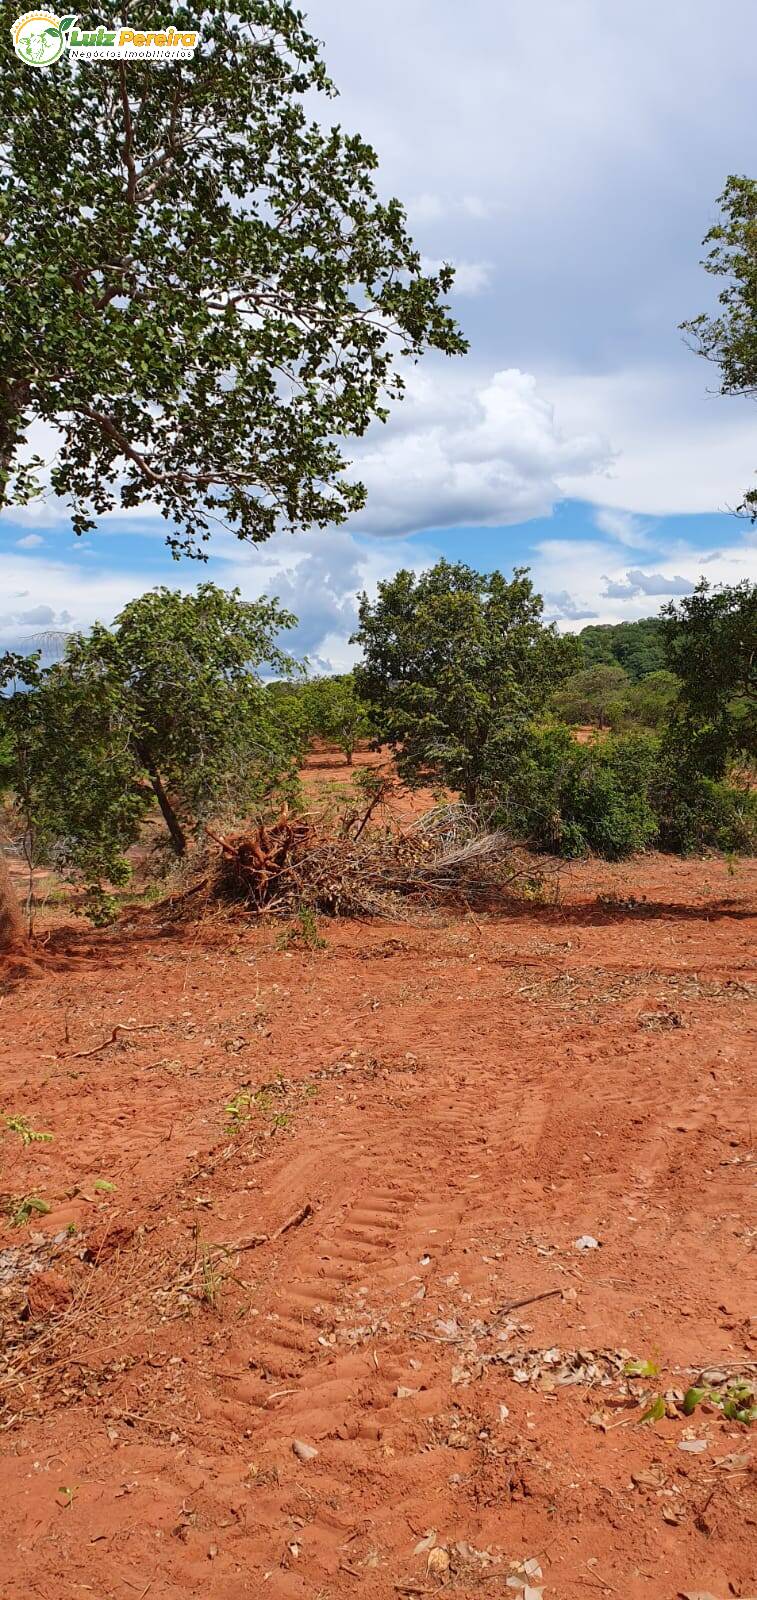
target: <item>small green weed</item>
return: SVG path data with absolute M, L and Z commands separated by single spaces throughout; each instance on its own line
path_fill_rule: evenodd
M 754 1381 L 743 1379 L 733 1379 L 719 1387 L 711 1385 L 698 1385 L 689 1387 L 682 1400 L 669 1407 L 662 1395 L 654 1397 L 639 1420 L 642 1423 L 655 1423 L 667 1415 L 674 1416 L 677 1411 L 685 1417 L 691 1417 L 701 1404 L 710 1404 L 718 1408 L 726 1419 L 747 1424 L 757 1422 L 757 1392 Z M 633 1362 L 627 1364 L 625 1370 L 628 1376 L 656 1376 L 657 1370 L 652 1363 Z
M 8 1132 L 19 1134 L 24 1146 L 28 1146 L 33 1143 L 46 1142 L 52 1142 L 54 1135 L 49 1132 L 36 1131 L 32 1127 L 27 1117 L 19 1114 L 3 1115 L 3 1121 Z
M 278 935 L 275 947 L 281 952 L 287 952 L 295 945 L 301 945 L 313 951 L 327 948 L 327 942 L 320 934 L 316 914 L 310 906 L 300 906 L 295 920 Z
M 698 1406 L 704 1402 L 712 1403 L 722 1410 L 723 1416 L 729 1420 L 750 1424 L 757 1421 L 757 1396 L 754 1383 L 744 1380 L 734 1380 L 720 1388 L 691 1386 L 685 1393 L 681 1409 L 686 1417 L 692 1415 Z
M 633 1359 L 626 1362 L 623 1371 L 625 1376 L 634 1377 L 655 1377 L 659 1375 L 660 1368 L 654 1361 L 647 1359 Z
M 215 1311 L 219 1310 L 223 1278 L 217 1263 L 217 1248 L 202 1239 L 198 1225 L 195 1224 L 194 1234 L 195 1248 L 195 1262 L 193 1275 L 199 1277 L 199 1298 Z
M 249 1090 L 240 1090 L 224 1107 L 228 1119 L 225 1130 L 227 1134 L 236 1135 L 243 1131 L 250 1119 L 250 1108 L 253 1096 Z
M 9 1198 L 6 1205 L 6 1210 L 12 1227 L 24 1226 L 30 1219 L 33 1214 L 44 1215 L 50 1212 L 51 1206 L 37 1195 L 26 1195 L 21 1197 Z
M 112 925 L 117 921 L 121 911 L 121 902 L 118 896 L 106 891 L 99 885 L 89 885 L 77 910 L 96 928 L 105 928 Z
M 239 1090 L 226 1104 L 224 1108 L 227 1118 L 225 1133 L 237 1137 L 247 1128 L 255 1115 L 264 1120 L 270 1132 L 283 1130 L 290 1126 L 294 1100 L 311 1098 L 317 1094 L 317 1086 L 305 1083 L 293 1086 L 280 1075 L 255 1090 L 246 1087 Z

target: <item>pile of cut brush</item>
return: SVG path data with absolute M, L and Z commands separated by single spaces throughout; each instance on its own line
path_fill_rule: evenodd
M 180 899 L 184 900 L 204 887 L 208 900 L 241 902 L 256 913 L 291 916 L 305 907 L 327 915 L 398 917 L 411 901 L 427 905 L 488 903 L 506 893 L 532 894 L 543 889 L 548 871 L 501 831 L 486 831 L 472 809 L 460 803 L 440 805 L 408 826 L 395 824 L 367 829 L 364 817 L 348 816 L 336 825 L 311 814 L 291 815 L 285 807 L 275 821 L 223 836 L 208 832 L 209 844 L 194 859 L 194 871 L 203 875 Z

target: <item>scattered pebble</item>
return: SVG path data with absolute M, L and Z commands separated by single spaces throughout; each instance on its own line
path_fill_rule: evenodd
M 318 1452 L 317 1448 L 303 1441 L 297 1439 L 293 1441 L 292 1448 L 294 1455 L 302 1462 L 308 1462 L 317 1457 Z

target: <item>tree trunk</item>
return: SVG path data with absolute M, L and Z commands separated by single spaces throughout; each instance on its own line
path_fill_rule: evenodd
M 134 748 L 139 760 L 147 772 L 151 785 L 170 835 L 172 845 L 177 855 L 181 857 L 187 853 L 187 839 L 180 822 L 149 751 L 141 741 L 135 741 Z
M 0 848 L 0 955 L 13 954 L 28 951 L 30 947 L 28 936 L 24 924 L 21 906 L 12 881 L 7 860 Z
M 159 774 L 155 772 L 150 772 L 150 781 L 170 835 L 172 845 L 177 855 L 181 857 L 186 854 L 187 846 L 187 839 L 177 815 L 172 805 Z
M 7 486 L 19 445 L 23 437 L 25 423 L 24 408 L 28 401 L 30 389 L 28 382 L 21 380 L 12 381 L 0 376 L 0 508 L 4 506 L 7 498 Z
M 27 391 L 26 386 L 18 385 L 16 391 L 6 380 L 0 380 L 0 508 L 6 500 L 7 483 L 21 434 L 21 423 L 19 409 Z M 30 943 L 23 919 L 21 906 L 12 881 L 6 857 L 0 847 L 0 955 L 21 953 L 30 951 Z

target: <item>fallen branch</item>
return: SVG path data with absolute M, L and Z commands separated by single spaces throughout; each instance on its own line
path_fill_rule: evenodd
M 311 1203 L 307 1202 L 272 1233 L 264 1235 L 252 1235 L 229 1248 L 229 1253 L 231 1254 L 257 1248 L 267 1243 L 276 1241 L 287 1232 L 301 1224 L 314 1214 L 314 1208 Z
M 137 1025 L 117 1024 L 109 1037 L 98 1045 L 88 1050 L 69 1052 L 65 1053 L 66 1056 L 79 1059 L 89 1057 L 98 1053 L 108 1046 L 116 1041 L 119 1032 L 134 1031 L 148 1031 L 160 1028 L 162 1024 L 151 1024 Z
M 562 1289 L 558 1288 L 527 1297 L 522 1299 L 509 1302 L 500 1308 L 496 1315 L 505 1315 L 514 1310 L 554 1297 L 562 1296 Z

